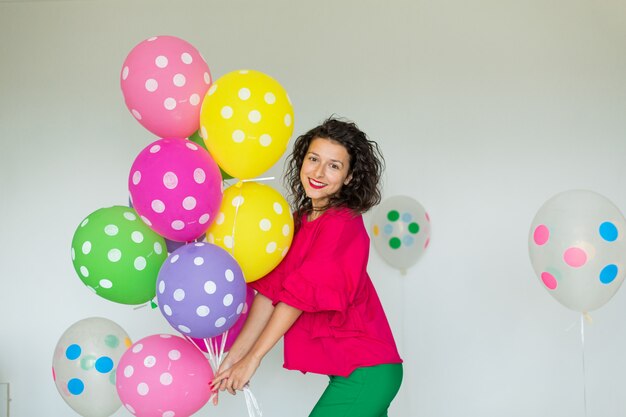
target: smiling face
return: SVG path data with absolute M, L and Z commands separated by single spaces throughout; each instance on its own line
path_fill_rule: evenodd
M 331 197 L 340 191 L 343 186 L 349 183 L 352 177 L 349 173 L 350 169 L 350 157 L 346 148 L 342 145 L 330 139 L 322 138 L 317 137 L 312 140 L 305 155 L 300 172 L 300 178 L 306 194 L 311 199 L 313 209 L 317 209 L 325 207 Z

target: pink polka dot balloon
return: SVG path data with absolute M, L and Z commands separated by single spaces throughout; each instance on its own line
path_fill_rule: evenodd
M 558 194 L 546 202 L 537 213 L 532 223 L 529 235 L 529 251 L 533 268 L 543 285 L 555 299 L 570 309 L 582 312 L 586 312 L 599 308 L 611 299 L 623 282 L 626 269 L 626 242 L 624 236 L 626 229 L 626 222 L 620 210 L 610 201 L 603 196 L 589 190 L 572 190 Z
M 190 416 L 204 406 L 210 398 L 211 393 L 209 385 L 213 378 L 213 373 L 207 359 L 193 344 L 179 337 L 165 334 L 149 336 L 138 341 L 125 352 L 120 361 L 116 373 L 116 388 L 123 405 L 135 416 L 144 417 L 175 417 Z
M 202 101 L 212 82 L 209 67 L 196 49 L 189 43 L 179 38 L 171 36 L 160 36 L 148 39 L 135 46 L 128 55 L 123 65 L 121 75 L 121 87 L 128 109 L 141 125 L 159 137 L 188 138 L 199 128 L 199 115 Z
M 128 182 L 133 206 L 144 222 L 160 235 L 177 242 L 190 242 L 205 233 L 219 208 L 222 200 L 222 183 L 219 168 L 207 151 L 194 143 L 185 139 L 160 139 L 149 145 L 138 154 L 131 168 Z

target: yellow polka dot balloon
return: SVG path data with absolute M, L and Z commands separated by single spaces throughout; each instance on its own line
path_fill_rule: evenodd
M 285 90 L 275 79 L 261 72 L 252 70 L 239 70 L 227 74 L 215 81 L 204 97 L 200 118 L 200 133 L 209 151 L 221 168 L 234 178 L 247 179 L 254 178 L 267 170 L 280 159 L 286 148 L 293 131 L 293 107 Z
M 207 233 L 207 241 L 225 249 L 237 260 L 243 271 L 246 282 L 252 282 L 266 275 L 280 263 L 287 253 L 293 239 L 293 219 L 288 205 L 282 195 L 270 186 L 255 182 L 239 182 L 225 190 L 221 206 L 218 214 Z

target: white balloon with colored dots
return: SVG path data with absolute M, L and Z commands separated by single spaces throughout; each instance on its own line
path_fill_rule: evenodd
M 560 193 L 545 202 L 533 219 L 529 235 L 529 252 L 532 265 L 543 286 L 553 297 L 567 308 L 584 313 L 597 309 L 609 301 L 621 286 L 626 269 L 626 243 L 624 236 L 626 225 L 624 217 L 618 208 L 604 196 L 589 190 L 571 190 Z
M 412 198 L 407 196 L 400 195 L 388 198 L 379 205 L 374 215 L 372 223 L 372 239 L 376 250 L 387 263 L 405 273 L 407 269 L 416 263 L 430 243 L 431 227 L 429 215 L 421 204 Z

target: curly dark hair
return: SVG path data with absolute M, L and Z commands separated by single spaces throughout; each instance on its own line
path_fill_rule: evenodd
M 335 207 L 347 207 L 355 213 L 364 213 L 381 201 L 381 186 L 380 181 L 385 164 L 384 158 L 377 143 L 368 139 L 367 135 L 359 129 L 354 122 L 346 121 L 331 116 L 320 125 L 310 130 L 296 139 L 292 152 L 286 163 L 287 167 L 284 178 L 284 184 L 288 190 L 291 203 L 296 213 L 295 220 L 298 228 L 301 216 L 311 214 L 313 209 L 311 200 L 307 197 L 300 179 L 300 171 L 311 142 L 317 138 L 328 139 L 345 147 L 349 156 L 349 166 L 348 175 L 353 175 L 348 184 L 344 185 L 339 192 L 331 197 L 323 210 Z

